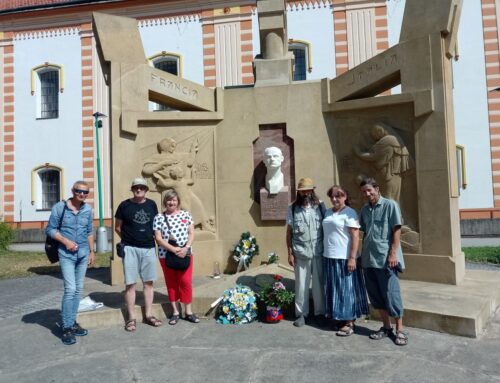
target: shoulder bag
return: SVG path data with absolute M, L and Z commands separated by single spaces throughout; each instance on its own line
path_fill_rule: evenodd
M 189 250 L 185 257 L 179 257 L 174 253 L 165 248 L 166 252 L 166 258 L 165 256 L 166 267 L 175 270 L 183 271 L 188 269 L 191 261 L 191 251 Z M 168 241 L 169 244 L 176 247 L 179 246 L 175 240 L 169 238 Z M 165 222 L 168 228 L 170 235 L 171 228 L 169 224 L 166 216 L 164 216 Z
M 45 247 L 45 252 L 50 263 L 57 263 L 59 260 L 58 248 L 61 243 L 48 235 L 46 236 Z M 60 217 L 59 222 L 57 229 L 59 231 L 62 225 L 62 223 L 66 209 L 66 202 L 64 202 L 64 207 L 62 213 Z

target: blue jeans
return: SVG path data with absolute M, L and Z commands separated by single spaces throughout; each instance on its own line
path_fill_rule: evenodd
M 62 300 L 62 307 L 61 311 L 63 328 L 68 328 L 73 326 L 76 320 L 80 299 L 80 295 L 82 290 L 87 267 L 89 252 L 89 248 L 79 248 L 77 252 L 69 252 L 63 248 L 59 248 L 60 265 L 64 283 L 64 292 Z

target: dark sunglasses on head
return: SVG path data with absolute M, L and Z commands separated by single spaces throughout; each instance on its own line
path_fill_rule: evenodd
M 87 195 L 89 194 L 89 190 L 75 189 L 73 189 L 73 192 L 76 194 L 82 194 Z

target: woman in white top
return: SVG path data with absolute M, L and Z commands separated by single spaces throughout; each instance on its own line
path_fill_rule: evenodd
M 368 314 L 368 306 L 365 287 L 362 273 L 357 267 L 357 256 L 359 241 L 359 223 L 356 211 L 349 206 L 348 195 L 344 188 L 334 185 L 326 192 L 332 203 L 333 208 L 327 210 L 323 221 L 324 249 L 324 266 L 326 309 L 326 316 L 331 319 L 342 322 L 336 335 L 341 336 L 348 336 L 354 334 L 354 323 L 355 319 Z

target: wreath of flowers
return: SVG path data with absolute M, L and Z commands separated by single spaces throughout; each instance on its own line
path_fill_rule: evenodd
M 259 247 L 255 238 L 249 232 L 245 232 L 241 234 L 239 242 L 235 246 L 233 253 L 233 259 L 238 263 L 238 267 L 237 272 L 239 272 L 242 268 L 247 269 L 252 260 L 255 255 L 259 254 Z
M 244 324 L 252 322 L 257 316 L 257 308 L 256 295 L 254 291 L 248 287 L 243 285 L 238 285 L 234 288 L 225 290 L 221 298 L 221 301 L 219 305 L 218 312 L 217 322 L 223 324 Z

